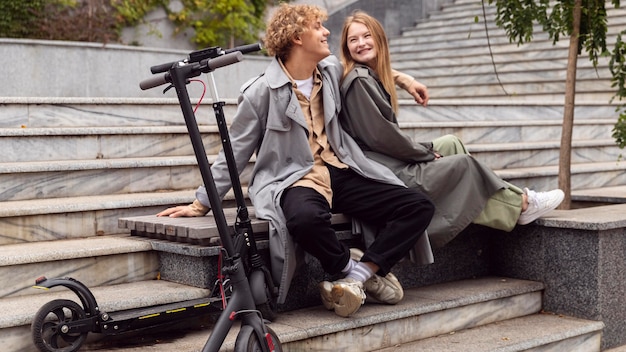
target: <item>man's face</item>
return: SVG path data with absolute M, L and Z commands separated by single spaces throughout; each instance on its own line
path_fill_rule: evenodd
M 328 37 L 330 34 L 329 30 L 325 28 L 319 20 L 314 22 L 309 26 L 308 30 L 301 35 L 302 47 L 307 53 L 319 61 L 330 55 L 330 51 L 328 43 Z

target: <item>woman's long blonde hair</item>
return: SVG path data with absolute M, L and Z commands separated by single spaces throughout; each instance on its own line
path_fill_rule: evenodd
M 393 110 L 397 113 L 398 100 L 391 68 L 388 40 L 383 27 L 379 21 L 370 15 L 357 9 L 351 16 L 348 16 L 344 22 L 341 38 L 341 60 L 344 67 L 343 78 L 352 70 L 357 63 L 352 58 L 349 51 L 347 42 L 348 30 L 351 24 L 358 23 L 365 25 L 370 32 L 374 41 L 374 46 L 377 54 L 375 67 L 371 67 L 377 75 L 383 86 L 390 96 L 391 103 Z

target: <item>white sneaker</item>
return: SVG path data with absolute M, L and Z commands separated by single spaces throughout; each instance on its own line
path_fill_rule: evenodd
M 336 314 L 343 317 L 347 317 L 357 312 L 360 307 L 364 304 L 366 296 L 361 282 L 350 278 L 344 278 L 334 282 L 331 291 L 332 300 L 334 304 L 334 310 Z
M 320 295 L 323 306 L 328 310 L 334 310 L 335 306 L 332 296 L 331 292 L 334 284 L 328 281 L 323 281 L 318 284 L 318 286 L 320 291 Z
M 524 187 L 524 193 L 527 195 L 529 204 L 527 210 L 521 213 L 517 223 L 521 225 L 529 224 L 538 218 L 555 209 L 564 199 L 564 194 L 562 190 L 558 189 L 547 192 L 536 192 Z
M 403 289 L 399 281 L 395 275 L 390 272 L 384 277 L 375 274 L 363 284 L 368 297 L 372 298 L 378 302 L 389 304 L 396 304 L 403 299 Z M 362 258 L 363 253 L 360 249 L 354 248 L 350 248 L 351 259 L 358 261 Z

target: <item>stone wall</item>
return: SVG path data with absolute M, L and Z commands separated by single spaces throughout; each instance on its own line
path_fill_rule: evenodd
M 126 98 L 163 97 L 162 88 L 157 88 L 143 92 L 138 86 L 141 81 L 152 76 L 150 66 L 175 61 L 186 58 L 190 51 L 156 48 L 150 48 L 96 43 L 11 39 L 0 38 L 0 65 L 3 75 L 3 83 L 0 87 L 0 97 L 122 97 Z M 244 61 L 216 70 L 214 74 L 220 99 L 238 98 L 240 86 L 250 78 L 262 73 L 269 61 L 268 57 L 249 54 L 244 57 Z M 201 85 L 195 83 L 189 85 L 191 97 L 199 97 L 201 93 Z M 177 97 L 172 89 L 165 97 Z

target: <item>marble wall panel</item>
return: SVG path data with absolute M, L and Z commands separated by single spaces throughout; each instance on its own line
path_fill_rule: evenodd
M 24 105 L 4 104 L 0 103 L 0 128 L 21 128 L 28 125 L 28 106 Z
M 139 99 L 93 99 L 51 98 L 34 101 L 5 98 L 0 100 L 2 109 L 0 113 L 0 128 L 34 128 L 57 127 L 98 127 L 121 126 L 164 126 L 175 125 L 184 126 L 185 122 L 180 107 L 176 99 L 162 99 L 151 101 Z M 207 100 L 200 107 L 196 114 L 199 125 L 215 125 L 215 115 L 211 104 Z M 231 122 L 236 110 L 236 105 L 235 101 L 230 101 L 223 107 L 226 120 Z
M 2 140 L 7 142 L 6 147 L 0 157 L 0 162 L 28 162 L 44 160 L 67 160 L 96 159 L 100 155 L 99 136 L 16 136 L 14 137 L 4 137 Z
M 100 153 L 103 158 L 151 157 L 158 156 L 172 156 L 195 155 L 188 135 L 184 133 L 178 134 L 153 134 L 131 135 L 107 135 L 99 137 L 100 143 Z M 204 146 L 207 154 L 217 154 L 221 148 L 221 142 L 218 133 L 205 133 L 203 137 Z
M 97 233 L 96 226 L 97 222 L 92 212 L 74 212 L 76 213 L 53 214 L 44 214 L 33 216 L 26 216 L 6 217 L 0 218 L 0 245 L 42 241 L 52 241 L 62 239 L 78 238 L 90 236 L 95 236 Z
M 0 174 L 0 179 L 3 183 L 3 188 L 0 194 L 0 200 L 24 200 L 42 198 L 54 198 L 119 194 L 131 192 L 148 192 L 166 189 L 175 190 L 195 188 L 201 183 L 200 175 L 195 165 L 176 165 L 172 166 L 139 167 L 134 168 L 114 169 L 83 170 L 64 172 L 47 172 L 12 174 Z

